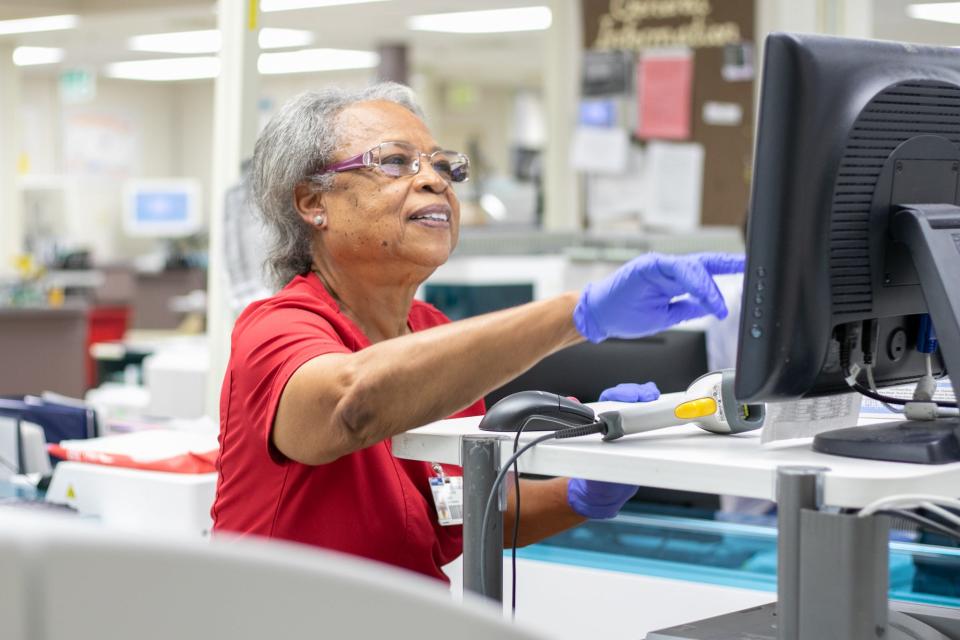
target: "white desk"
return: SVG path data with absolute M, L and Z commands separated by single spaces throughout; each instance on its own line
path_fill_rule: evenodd
M 603 442 L 598 435 L 542 443 L 525 454 L 519 461 L 520 472 L 547 475 L 558 475 L 628 483 L 643 486 L 775 500 L 777 469 L 784 466 L 824 467 L 822 505 L 841 507 L 862 507 L 876 499 L 895 494 L 922 493 L 958 496 L 960 492 L 960 463 L 944 465 L 923 465 L 884 462 L 827 455 L 812 451 L 808 442 L 786 446 L 761 446 L 759 432 L 728 436 L 715 435 L 692 425 L 628 436 L 614 442 Z M 393 452 L 397 457 L 461 465 L 461 438 L 466 435 L 505 436 L 501 457 L 505 461 L 512 451 L 513 434 L 495 434 L 478 430 L 479 416 L 435 422 L 393 438 Z M 599 412 L 615 403 L 594 403 L 589 405 Z M 521 443 L 530 441 L 543 433 L 521 435 Z
M 518 463 L 524 473 L 577 477 L 663 488 L 771 499 L 778 499 L 778 480 L 784 467 L 821 467 L 816 477 L 809 476 L 805 490 L 796 482 L 786 480 L 788 494 L 780 487 L 780 533 L 781 555 L 778 591 L 781 601 L 798 603 L 801 564 L 806 572 L 812 557 L 800 558 L 801 515 L 825 507 L 861 507 L 877 499 L 895 494 L 920 493 L 960 496 L 960 463 L 945 465 L 917 465 L 846 458 L 813 452 L 808 443 L 785 446 L 761 446 L 759 433 L 720 436 L 689 426 L 628 436 L 613 442 L 603 442 L 598 435 L 543 443 L 526 453 Z M 465 587 L 498 596 L 500 571 L 485 559 L 487 584 L 482 587 L 477 576 L 480 558 L 491 553 L 479 553 L 478 497 L 485 499 L 492 481 L 489 466 L 496 468 L 512 454 L 513 435 L 479 431 L 479 416 L 436 422 L 393 438 L 393 452 L 396 457 L 464 465 L 465 501 L 464 548 Z M 799 606 L 782 604 L 778 622 L 799 619 Z M 488 529 L 487 544 L 501 545 L 500 528 Z M 520 442 L 528 442 L 542 433 L 523 434 Z M 818 486 L 816 500 L 809 489 L 814 479 Z M 599 413 L 611 403 L 591 404 Z M 779 639 L 800 637 L 780 630 Z M 487 453 L 483 451 L 476 438 L 485 438 Z M 489 454 L 495 452 L 499 435 L 499 456 Z M 885 574 L 880 586 L 886 594 Z

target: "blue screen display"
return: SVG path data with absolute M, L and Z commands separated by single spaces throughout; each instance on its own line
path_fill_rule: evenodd
M 183 222 L 187 221 L 189 214 L 189 198 L 187 194 L 182 192 L 162 191 L 146 191 L 135 194 L 135 214 L 137 222 L 152 223 Z

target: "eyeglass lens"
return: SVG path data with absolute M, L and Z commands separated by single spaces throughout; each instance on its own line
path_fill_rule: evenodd
M 381 143 L 379 150 L 379 168 L 386 174 L 395 177 L 401 177 L 415 174 L 419 171 L 420 153 L 413 146 L 403 143 L 390 143 Z M 448 182 L 463 182 L 468 176 L 468 165 L 465 157 L 455 151 L 439 150 L 428 156 L 435 171 Z

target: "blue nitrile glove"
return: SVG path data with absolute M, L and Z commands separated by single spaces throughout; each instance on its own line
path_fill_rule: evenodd
M 638 486 L 574 478 L 569 481 L 567 492 L 568 503 L 575 512 L 584 517 L 595 519 L 603 519 L 615 517 L 622 507 L 638 490 Z M 649 402 L 659 398 L 660 392 L 654 383 L 650 382 L 644 384 L 624 383 L 603 391 L 600 396 L 600 401 L 641 402 Z
M 665 255 L 650 253 L 639 257 L 627 263 L 605 279 L 588 284 L 583 291 L 573 314 L 575 328 L 591 342 L 600 342 L 610 337 L 635 338 L 656 333 L 680 322 L 710 314 L 722 319 L 726 317 L 727 311 L 723 298 L 712 276 L 743 272 L 745 259 L 742 255 L 711 253 L 684 255 Z

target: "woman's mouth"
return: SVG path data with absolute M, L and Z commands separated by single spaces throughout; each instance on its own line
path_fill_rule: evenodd
M 434 228 L 447 228 L 450 226 L 451 210 L 449 206 L 443 205 L 431 205 L 417 210 L 408 216 L 408 220 L 427 227 Z

